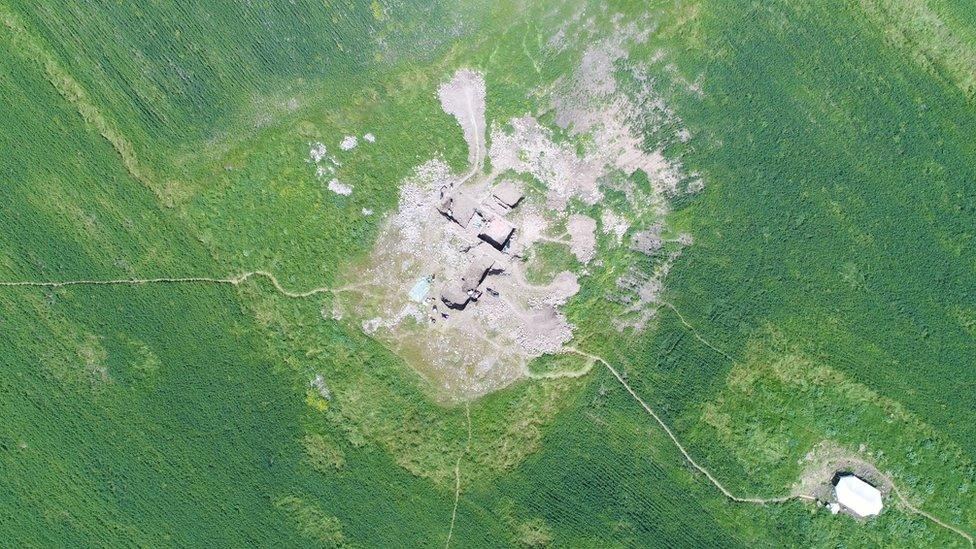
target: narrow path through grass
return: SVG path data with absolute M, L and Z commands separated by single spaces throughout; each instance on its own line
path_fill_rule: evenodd
M 455 526 L 457 513 L 461 491 L 460 463 L 464 456 L 470 452 L 472 432 L 470 409 L 470 403 L 465 403 L 465 410 L 467 425 L 467 439 L 463 450 L 457 459 L 454 470 L 455 476 L 455 490 L 454 501 L 449 530 L 445 545 L 445 549 L 449 548 L 451 543 Z
M 279 293 L 290 298 L 300 299 L 326 293 L 337 293 L 354 289 L 355 285 L 335 288 L 323 286 L 304 291 L 295 291 L 285 288 L 273 274 L 259 269 L 228 278 L 202 277 L 173 277 L 56 281 L 0 281 L 0 287 L 29 287 L 54 289 L 72 286 L 143 285 L 152 284 L 209 284 L 237 286 L 255 277 L 267 279 Z M 795 500 L 817 501 L 815 497 L 807 494 L 795 494 L 771 497 L 740 496 L 731 492 L 706 468 L 698 463 L 690 454 L 671 429 L 660 417 L 634 390 L 619 371 L 603 358 L 569 346 L 565 351 L 587 358 L 590 362 L 581 371 L 552 376 L 540 375 L 527 375 L 533 378 L 578 377 L 590 372 L 594 363 L 600 363 L 613 375 L 630 396 L 663 430 L 688 463 L 707 478 L 709 482 L 727 498 L 735 503 L 747 503 L 763 505 L 784 503 Z M 899 502 L 910 512 L 918 515 L 964 538 L 972 546 L 976 546 L 973 536 L 964 530 L 949 524 L 911 504 L 890 477 L 885 476 Z M 466 402 L 466 415 L 468 426 L 468 437 L 464 449 L 455 464 L 455 498 L 446 545 L 448 548 L 452 540 L 461 490 L 460 473 L 460 462 L 470 450 L 471 432 L 470 405 Z M 675 313 L 684 327 L 700 342 L 726 359 L 735 362 L 732 357 L 705 339 L 681 314 L 673 305 L 664 301 L 661 305 Z
M 34 287 L 55 289 L 72 286 L 96 286 L 129 285 L 135 286 L 153 284 L 208 284 L 237 286 L 255 277 L 266 278 L 279 293 L 287 297 L 299 299 L 325 293 L 338 293 L 351 290 L 362 285 L 348 285 L 335 288 L 324 286 L 300 292 L 289 290 L 280 283 L 276 276 L 266 271 L 247 271 L 241 275 L 225 278 L 203 277 L 192 276 L 185 277 L 130 278 L 126 279 L 106 279 L 102 280 L 88 279 L 65 281 L 0 281 L 0 287 Z

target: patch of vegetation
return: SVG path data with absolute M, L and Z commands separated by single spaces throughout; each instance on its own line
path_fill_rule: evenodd
M 971 498 L 976 417 L 971 400 L 973 342 L 976 151 L 965 128 L 976 127 L 965 63 L 973 48 L 971 15 L 961 3 L 752 1 L 617 2 L 605 13 L 597 2 L 517 3 L 323 2 L 119 5 L 2 0 L 0 6 L 1 153 L 0 274 L 4 280 L 54 280 L 233 274 L 252 269 L 271 270 L 291 289 L 329 284 L 370 247 L 383 214 L 397 202 L 396 184 L 418 164 L 440 153 L 460 174 L 467 152 L 453 119 L 439 111 L 432 90 L 461 64 L 486 72 L 489 121 L 547 110 L 546 86 L 574 69 L 588 44 L 549 47 L 556 33 L 609 32 L 613 10 L 654 30 L 627 58 L 643 65 L 693 136 L 687 143 L 661 138 L 662 128 L 643 127 L 646 147 L 660 145 L 707 181 L 702 195 L 673 198 L 665 238 L 686 230 L 696 238 L 669 275 L 665 295 L 704 338 L 735 360 L 704 345 L 674 313 L 663 308 L 644 332 L 616 330 L 612 321 L 621 309 L 606 297 L 629 266 L 652 270 L 660 263 L 600 239 L 601 257 L 566 310 L 576 329 L 575 346 L 611 360 L 705 465 L 738 494 L 783 494 L 804 470 L 796 461 L 823 439 L 869 453 L 921 507 L 969 530 L 976 528 Z M 355 325 L 332 318 L 329 297 L 290 301 L 261 281 L 234 289 L 203 284 L 5 289 L 0 293 L 1 501 L 4 540 L 25 546 L 142 545 L 334 545 L 419 546 L 444 543 L 454 507 L 455 464 L 462 482 L 454 546 L 633 546 L 952 545 L 962 539 L 893 505 L 869 524 L 837 519 L 804 503 L 734 507 L 693 470 L 619 383 L 599 363 L 582 378 L 525 381 L 466 405 L 436 405 L 424 380 Z M 340 163 L 334 176 L 353 187 L 351 196 L 335 195 L 307 160 L 313 142 L 322 142 Z M 545 244 L 538 248 L 539 280 L 576 264 L 565 245 Z M 560 355 L 530 365 L 538 376 L 580 371 L 580 357 Z M 608 191 L 606 204 L 640 225 L 659 220 L 647 212 L 624 212 L 622 193 Z M 342 154 L 337 147 L 343 135 L 378 137 Z M 308 388 L 322 374 L 329 398 Z
M 748 3 L 717 1 L 695 2 L 694 16 L 677 22 L 690 48 L 669 57 L 685 74 L 705 74 L 702 98 L 675 87 L 666 96 L 696 138 L 671 150 L 706 178 L 705 193 L 683 203 L 668 223 L 691 232 L 696 238 L 669 277 L 667 297 L 705 339 L 733 357 L 733 363 L 701 343 L 675 315 L 665 311 L 652 338 L 634 347 L 606 351 L 630 373 L 630 382 L 689 444 L 691 452 L 740 494 L 786 492 L 799 470 L 796 460 L 823 438 L 844 438 L 846 447 L 880 450 L 907 490 L 934 495 L 921 507 L 968 531 L 976 526 L 967 499 L 937 486 L 958 486 L 974 457 L 966 391 L 973 375 L 960 367 L 976 349 L 955 312 L 973 303 L 971 229 L 974 214 L 968 189 L 974 150 L 957 128 L 972 121 L 973 111 L 954 83 L 921 70 L 864 16 L 861 5 L 825 6 L 796 1 Z M 769 511 L 794 538 L 827 546 L 843 539 L 882 544 L 913 537 L 925 544 L 958 544 L 966 541 L 893 505 L 883 518 L 866 526 L 780 510 Z M 802 379 L 772 381 L 767 364 L 790 359 L 772 352 L 759 364 L 747 358 L 756 349 L 786 348 L 810 362 L 795 367 Z M 710 419 L 717 398 L 727 407 L 717 431 L 732 435 L 723 442 L 714 430 L 698 428 L 703 417 Z M 750 375 L 761 376 L 731 402 L 720 396 L 736 392 L 734 382 Z M 918 450 L 917 431 L 942 450 L 927 456 Z M 892 420 L 893 405 L 913 421 Z M 831 372 L 829 382 L 810 378 L 816 371 Z
M 540 378 L 577 377 L 586 374 L 592 367 L 592 361 L 584 357 L 575 354 L 567 353 L 562 354 L 550 354 L 539 357 L 530 362 L 529 367 L 529 371 L 532 375 Z
M 553 542 L 553 534 L 551 530 L 544 520 L 537 518 L 518 525 L 517 531 L 518 541 L 521 546 L 526 547 L 547 547 Z
M 568 244 L 549 241 L 543 241 L 533 245 L 528 254 L 526 268 L 526 280 L 532 284 L 542 285 L 551 282 L 557 274 L 563 271 L 573 271 L 578 267 L 579 263 L 571 251 Z
M 313 469 L 322 473 L 331 473 L 335 471 L 340 471 L 345 468 L 345 456 L 340 446 L 327 435 L 323 435 L 307 434 L 302 439 L 302 445 L 306 453 L 306 458 Z
M 753 485 L 768 493 L 787 493 L 801 476 L 817 446 L 828 441 L 848 449 L 848 453 L 886 472 L 905 495 L 922 507 L 962 524 L 974 522 L 974 511 L 959 498 L 976 487 L 976 468 L 961 449 L 943 435 L 911 414 L 899 403 L 878 394 L 825 364 L 800 354 L 797 349 L 788 347 L 782 333 L 761 333 L 747 350 L 747 361 L 732 369 L 726 388 L 704 408 L 701 438 L 716 438 L 733 450 L 736 460 Z M 891 543 L 904 533 L 894 529 L 898 523 L 887 521 L 877 525 L 874 533 L 882 543 Z M 919 543 L 931 543 L 933 533 L 919 527 Z M 910 519 L 922 524 L 925 520 L 917 516 Z M 897 504 L 889 498 L 888 505 L 897 508 Z
M 907 54 L 925 70 L 937 78 L 942 78 L 958 87 L 972 102 L 976 97 L 976 78 L 971 69 L 976 61 L 976 30 L 976 18 L 971 11 L 950 2 L 937 2 L 922 0 L 861 0 L 860 6 L 865 14 L 879 27 L 887 40 Z
M 326 514 L 316 505 L 296 496 L 287 496 L 275 500 L 275 506 L 285 512 L 291 520 L 295 522 L 303 536 L 312 540 L 324 547 L 340 547 L 344 545 L 345 537 L 342 531 L 342 525 L 338 518 Z

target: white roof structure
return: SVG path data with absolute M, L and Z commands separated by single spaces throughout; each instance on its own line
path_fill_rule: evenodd
M 843 475 L 838 480 L 835 486 L 835 494 L 839 503 L 844 507 L 861 517 L 873 516 L 879 514 L 883 506 L 881 492 L 875 487 L 854 475 Z

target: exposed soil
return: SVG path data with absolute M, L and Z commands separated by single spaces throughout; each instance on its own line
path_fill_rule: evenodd
M 333 193 L 345 196 L 351 195 L 353 188 L 349 185 L 342 183 L 337 179 L 333 179 L 329 181 L 327 188 Z
M 361 319 L 363 330 L 383 341 L 441 390 L 442 396 L 468 398 L 484 394 L 527 375 L 527 362 L 543 354 L 565 352 L 574 330 L 559 308 L 581 288 L 577 272 L 559 272 L 549 283 L 531 284 L 526 279 L 524 256 L 535 242 L 546 241 L 564 243 L 581 263 L 587 264 L 597 259 L 597 220 L 569 209 L 574 200 L 597 208 L 605 196 L 600 185 L 608 185 L 626 195 L 630 209 L 601 212 L 603 231 L 614 233 L 616 246 L 622 244 L 633 220 L 649 213 L 661 217 L 667 212 L 666 195 L 675 193 L 686 176 L 659 151 L 644 152 L 642 137 L 631 128 L 642 107 L 621 91 L 614 76 L 615 64 L 626 58 L 625 41 L 643 38 L 632 24 L 615 39 L 591 44 L 572 80 L 557 81 L 553 103 L 557 122 L 572 136 L 587 134 L 580 143 L 558 139 L 531 114 L 491 124 L 491 149 L 486 149 L 485 86 L 483 74 L 461 68 L 437 92 L 443 110 L 457 119 L 469 148 L 470 172 L 455 175 L 439 158 L 426 162 L 402 183 L 398 210 L 387 219 L 370 258 L 350 276 L 369 281 L 372 293 L 336 301 L 336 315 Z M 627 305 L 617 327 L 642 329 L 651 315 L 664 276 L 679 252 L 674 252 L 653 273 L 634 267 L 621 277 L 614 297 Z M 514 172 L 531 175 L 544 186 L 544 197 L 532 192 L 523 197 L 520 183 L 504 175 Z M 652 184 L 640 189 L 611 173 L 631 174 L 643 170 Z M 485 176 L 479 169 L 487 156 L 493 171 Z M 560 237 L 551 236 L 556 226 L 566 228 Z
M 861 451 L 855 452 L 844 448 L 832 441 L 824 441 L 817 445 L 803 458 L 802 463 L 805 467 L 798 482 L 794 487 L 794 493 L 812 496 L 821 502 L 836 502 L 832 482 L 834 476 L 840 472 L 852 473 L 870 483 L 882 492 L 882 496 L 886 499 L 892 488 L 890 478 L 881 472 L 869 461 L 871 456 Z
M 483 75 L 469 69 L 459 69 L 454 75 L 452 80 L 440 86 L 438 90 L 438 96 L 443 110 L 457 119 L 469 148 L 469 165 L 476 166 L 485 156 L 485 84 Z
M 345 136 L 339 145 L 340 149 L 344 151 L 348 151 L 354 149 L 358 145 L 358 141 L 357 137 L 353 136 Z
M 606 208 L 601 213 L 601 229 L 604 234 L 612 234 L 617 245 L 621 244 L 624 236 L 630 228 L 630 222 L 624 217 L 615 213 L 612 209 Z
M 493 168 L 499 171 L 512 170 L 521 173 L 529 173 L 544 184 L 547 190 L 547 205 L 550 209 L 563 211 L 570 199 L 575 197 L 590 205 L 595 204 L 602 198 L 597 181 L 604 171 L 605 163 L 595 158 L 580 158 L 571 144 L 554 142 L 551 130 L 539 124 L 533 116 L 527 115 L 509 121 L 510 131 L 495 123 L 492 128 L 490 155 Z
M 442 161 L 424 163 L 402 187 L 398 211 L 388 219 L 367 266 L 357 272 L 378 287 L 363 299 L 355 297 L 338 303 L 363 322 L 363 329 L 384 341 L 447 394 L 472 397 L 505 385 L 523 376 L 528 360 L 547 352 L 556 352 L 571 338 L 572 328 L 556 308 L 580 288 L 573 273 L 561 273 L 548 285 L 534 286 L 524 283 L 523 262 L 512 253 L 521 248 L 519 233 L 524 221 L 533 217 L 516 210 L 504 211 L 489 199 L 493 177 L 474 179 L 463 185 Z M 502 217 L 515 228 L 513 240 L 501 251 L 479 237 L 480 228 L 473 222 L 464 227 L 438 209 L 445 193 L 471 198 L 478 206 L 478 215 Z M 473 293 L 479 294 L 460 308 L 453 308 L 444 301 L 444 296 L 462 289 L 473 266 L 490 263 L 491 267 L 480 283 L 472 281 Z
M 570 238 L 570 248 L 573 253 L 581 263 L 588 263 L 594 258 L 596 250 L 596 221 L 588 216 L 577 214 L 571 214 L 568 220 L 567 227 L 567 232 Z

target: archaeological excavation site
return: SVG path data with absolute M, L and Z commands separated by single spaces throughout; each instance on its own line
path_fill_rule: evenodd
M 976 10 L 971 0 L 0 0 L 0 547 L 643 548 L 859 547 L 976 549 Z
M 568 79 L 560 83 L 552 105 L 558 126 L 553 131 L 530 113 L 504 122 L 485 120 L 485 75 L 463 67 L 438 88 L 437 97 L 445 113 L 455 118 L 468 145 L 469 171 L 456 174 L 437 157 L 421 165 L 401 184 L 398 208 L 385 221 L 375 247 L 355 276 L 364 279 L 370 291 L 338 299 L 333 313 L 336 318 L 355 317 L 365 332 L 382 340 L 439 389 L 442 399 L 472 398 L 503 387 L 527 375 L 529 362 L 542 355 L 566 353 L 575 332 L 562 307 L 580 291 L 581 280 L 596 270 L 608 268 L 598 251 L 622 248 L 647 260 L 626 265 L 617 276 L 616 290 L 604 297 L 621 311 L 613 321 L 618 330 L 643 330 L 654 314 L 663 279 L 682 248 L 692 243 L 688 234 L 668 240 L 661 233 L 669 196 L 701 184 L 659 153 L 643 153 L 630 127 L 638 110 L 633 101 L 650 102 L 654 95 L 648 84 L 636 100 L 617 91 L 611 66 L 624 55 L 615 38 L 593 46 L 574 76 L 586 86 L 578 87 Z M 604 190 L 623 197 L 624 205 L 604 204 Z M 638 170 L 649 177 L 645 186 L 633 183 Z M 635 27 L 621 26 L 622 35 L 640 37 Z M 565 256 L 559 264 L 549 265 L 553 250 Z M 574 136 L 590 144 L 582 149 L 572 143 Z M 663 119 L 672 115 L 663 110 L 655 116 Z

